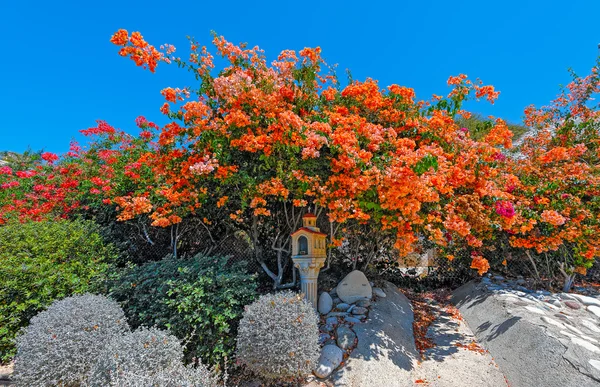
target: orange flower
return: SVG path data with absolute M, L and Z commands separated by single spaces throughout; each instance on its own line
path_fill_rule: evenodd
M 542 221 L 549 223 L 555 226 L 559 226 L 564 224 L 566 220 L 566 218 L 561 215 L 556 211 L 552 210 L 544 210 L 541 215 Z
M 220 208 L 228 201 L 228 196 L 222 196 L 217 202 L 217 207 Z
M 123 46 L 127 44 L 128 40 L 128 34 L 127 30 L 123 29 L 120 29 L 112 36 L 110 41 L 114 44 L 119 46 Z
M 486 259 L 481 256 L 476 255 L 472 257 L 472 262 L 470 267 L 477 270 L 480 276 L 487 272 L 488 271 L 490 267 L 489 263 Z

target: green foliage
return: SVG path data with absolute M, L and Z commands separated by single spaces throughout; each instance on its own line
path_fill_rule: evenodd
M 231 357 L 235 349 L 235 340 L 238 323 L 241 318 L 245 305 L 253 301 L 256 296 L 256 277 L 247 273 L 242 262 L 230 264 L 227 258 L 198 256 L 188 259 L 176 259 L 169 257 L 159 261 L 128 269 L 121 273 L 109 283 L 109 292 L 112 297 L 121 303 L 132 327 L 147 326 L 155 326 L 168 329 L 185 343 L 187 358 L 200 357 L 205 361 L 213 364 L 222 362 L 225 357 Z
M 14 339 L 20 329 L 26 326 L 31 318 L 47 307 L 55 300 L 64 298 L 74 294 L 85 293 L 93 280 L 102 278 L 108 266 L 108 262 L 114 259 L 114 251 L 111 245 L 105 243 L 98 232 L 98 228 L 94 223 L 83 221 L 70 221 L 62 220 L 53 222 L 35 222 L 23 224 L 11 224 L 0 227 L 0 277 L 2 281 L 0 288 L 0 361 L 7 361 L 15 354 Z
M 488 134 L 493 125 L 493 121 L 478 114 L 473 114 L 470 118 L 466 119 L 462 117 L 457 117 L 456 124 L 462 127 L 466 127 L 469 131 L 472 138 L 476 140 L 482 140 L 486 134 Z M 527 127 L 522 125 L 507 123 L 507 125 L 513 134 L 513 142 L 519 139 L 530 130 Z

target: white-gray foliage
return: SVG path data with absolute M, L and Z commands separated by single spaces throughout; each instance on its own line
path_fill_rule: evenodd
M 266 379 L 273 380 L 286 380 L 304 376 L 312 372 L 319 358 L 318 329 L 318 317 L 312 306 L 299 295 L 290 291 L 264 295 L 252 304 L 247 306 L 239 326 L 237 341 L 237 357 L 239 361 L 256 374 Z
M 87 294 L 73 296 L 55 302 L 47 309 L 31 319 L 30 324 L 16 340 L 17 348 L 14 377 L 18 385 L 27 386 L 78 386 L 86 383 L 89 373 L 99 354 L 112 339 L 129 331 L 125 316 L 120 306 L 114 301 L 102 296 Z
M 184 366 L 180 364 L 175 366 L 155 372 L 146 369 L 144 372 L 132 373 L 132 372 L 120 374 L 115 380 L 115 385 L 121 387 L 212 387 L 221 386 L 219 378 L 205 366 L 202 363 L 197 366 Z
M 97 361 L 90 374 L 89 385 L 94 387 L 115 386 L 121 386 L 119 379 L 124 375 L 138 375 L 146 377 L 150 377 L 164 370 L 172 369 L 182 364 L 183 358 L 183 349 L 178 339 L 168 332 L 155 328 L 148 328 L 142 327 L 135 331 L 124 335 L 115 336 L 99 355 Z

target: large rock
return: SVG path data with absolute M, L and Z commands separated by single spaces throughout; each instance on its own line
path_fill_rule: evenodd
M 325 345 L 322 350 L 317 366 L 314 372 L 315 375 L 320 378 L 324 378 L 330 375 L 341 363 L 343 359 L 343 351 L 335 345 Z
M 372 289 L 366 276 L 360 271 L 354 270 L 345 277 L 337 286 L 337 294 L 340 299 L 346 303 L 354 303 L 360 300 L 369 300 L 372 296 Z
M 320 296 L 318 302 L 318 309 L 319 313 L 323 314 L 327 314 L 328 313 L 332 310 L 333 304 L 333 300 L 331 296 L 327 292 L 323 292 Z
M 352 351 L 344 367 L 334 373 L 331 377 L 331 381 L 335 386 L 354 387 L 373 387 L 414 386 L 413 370 L 417 365 L 418 353 L 415 347 L 412 327 L 413 315 L 410 303 L 406 297 L 391 283 L 386 283 L 384 287 L 387 297 L 372 304 L 367 322 L 353 325 L 353 329 L 358 339 L 357 347 Z

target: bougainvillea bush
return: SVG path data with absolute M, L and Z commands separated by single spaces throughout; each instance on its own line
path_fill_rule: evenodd
M 290 275 L 290 233 L 299 227 L 302 214 L 309 210 L 317 214 L 321 228 L 329 235 L 329 266 L 338 253 L 346 251 L 354 266 L 407 255 L 422 245 L 435 246 L 441 256 L 483 274 L 491 267 L 515 259 L 524 260 L 540 278 L 562 273 L 568 286 L 576 273 L 583 273 L 597 255 L 596 224 L 597 150 L 597 108 L 589 101 L 598 88 L 597 69 L 589 77 L 575 79 L 549 108 L 527 108 L 527 124 L 536 130 L 511 154 L 513 133 L 502 119 L 486 119 L 484 132 L 473 134 L 460 124 L 472 117 L 462 106 L 469 99 L 484 99 L 493 103 L 499 94 L 493 87 L 460 75 L 448 78 L 449 94 L 418 101 L 414 90 L 395 84 L 383 87 L 374 80 L 339 82 L 332 67 L 326 64 L 318 47 L 284 51 L 269 63 L 260 48 L 233 44 L 214 34 L 215 54 L 192 38 L 186 61 L 176 55 L 173 45 L 151 46 L 138 32 L 117 31 L 111 39 L 122 55 L 154 73 L 159 65 L 172 63 L 191 73 L 190 87 L 162 89 L 165 102 L 160 109 L 169 122 L 161 127 L 141 116 L 136 121 L 140 134 L 130 135 L 103 122 L 82 132 L 91 138 L 85 151 L 73 143 L 71 152 L 61 158 L 46 153 L 37 167 L 17 172 L 9 166 L 0 169 L 0 221 L 63 217 L 79 211 L 94 214 L 116 212 L 116 221 L 135 225 L 150 244 L 153 229 L 168 229 L 173 256 L 190 247 L 186 237 L 202 230 L 211 248 L 223 245 L 233 233 L 241 232 L 249 240 L 254 256 L 277 289 L 294 286 L 294 277 Z

